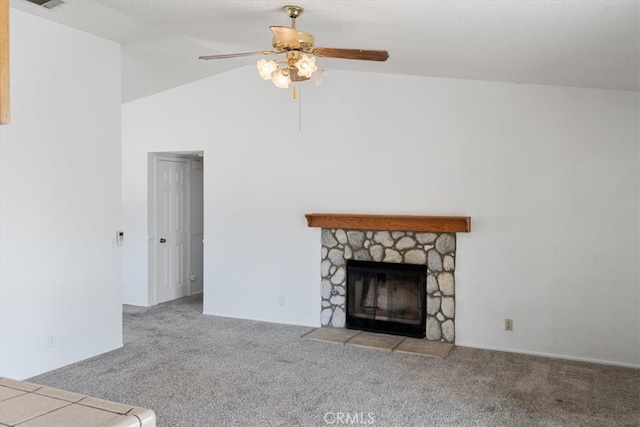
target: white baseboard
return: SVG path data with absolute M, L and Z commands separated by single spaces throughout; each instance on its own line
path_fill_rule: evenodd
M 494 347 L 474 344 L 472 343 L 461 343 L 455 342 L 456 346 L 498 351 L 544 357 L 550 358 L 576 361 L 600 364 L 614 366 L 630 368 L 640 369 L 640 364 L 611 361 L 572 356 L 530 351 L 515 349 Z

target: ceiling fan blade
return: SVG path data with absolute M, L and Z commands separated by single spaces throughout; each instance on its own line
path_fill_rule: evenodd
M 230 54 L 226 54 L 210 55 L 201 56 L 198 58 L 204 60 L 217 59 L 221 59 L 241 57 L 247 56 L 260 55 L 267 55 L 278 54 L 282 52 L 276 51 L 253 51 L 255 52 L 234 53 Z
M 282 44 L 292 48 L 296 48 L 300 46 L 298 32 L 295 28 L 279 26 L 269 26 L 275 36 L 280 42 Z
M 387 50 L 375 50 L 351 49 L 318 47 L 313 49 L 312 53 L 317 56 L 322 57 L 362 60 L 375 61 L 385 62 L 389 57 Z

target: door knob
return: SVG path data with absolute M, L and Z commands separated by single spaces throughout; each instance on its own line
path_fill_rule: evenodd
M 164 238 L 160 238 L 160 243 L 166 243 L 166 239 Z

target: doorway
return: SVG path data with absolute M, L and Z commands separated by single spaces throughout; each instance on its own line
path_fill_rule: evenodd
M 149 209 L 149 296 L 150 306 L 203 292 L 203 183 L 204 161 L 203 152 L 181 152 L 179 153 L 149 153 L 149 183 L 148 187 Z

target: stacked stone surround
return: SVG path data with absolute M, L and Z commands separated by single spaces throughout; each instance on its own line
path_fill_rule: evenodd
M 453 343 L 455 339 L 455 257 L 456 241 L 454 233 L 441 233 L 397 231 L 351 230 L 339 229 L 321 229 L 322 248 L 321 275 L 321 326 L 345 327 L 346 313 L 346 260 L 350 259 L 366 261 L 427 265 L 427 314 L 426 339 Z

